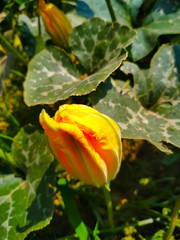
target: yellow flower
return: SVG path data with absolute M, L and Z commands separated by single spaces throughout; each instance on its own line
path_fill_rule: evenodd
M 68 19 L 62 11 L 60 10 L 54 5 L 50 3 L 48 4 L 46 4 L 44 0 L 39 0 L 39 12 L 46 30 L 52 38 L 56 44 L 63 48 L 68 49 L 69 47 L 68 40 L 69 42 L 69 35 L 72 28 L 72 27 Z
M 109 117 L 100 113 L 92 108 L 85 105 L 74 104 L 70 105 L 67 104 L 60 106 L 53 119 L 43 109 L 40 115 L 40 122 L 44 130 L 48 137 L 49 144 L 52 151 L 63 167 L 66 170 L 73 176 L 87 184 L 99 187 L 108 183 L 115 178 L 119 169 L 121 161 L 121 154 L 122 150 L 121 141 L 121 136 L 119 128 L 115 122 Z

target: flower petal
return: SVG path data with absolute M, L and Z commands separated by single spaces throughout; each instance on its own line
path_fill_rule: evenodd
M 61 162 L 62 166 L 74 176 L 91 185 L 101 186 L 107 182 L 107 169 L 105 164 L 103 160 L 89 144 L 84 134 L 78 127 L 78 126 L 67 123 L 58 123 L 54 120 L 43 110 L 40 116 L 40 122 L 45 131 L 48 136 L 50 146 L 52 151 L 57 159 Z
M 121 153 L 122 149 L 121 144 L 121 136 L 119 128 L 113 120 L 107 116 L 102 114 L 90 107 L 83 105 L 74 104 L 70 105 L 65 104 L 65 105 L 60 106 L 54 117 L 55 118 L 50 118 L 48 114 L 43 110 L 40 116 L 40 122 L 48 137 L 51 150 L 62 165 L 70 174 L 78 178 L 88 184 L 97 186 L 98 187 L 104 185 L 113 179 L 114 179 L 119 169 L 121 160 Z

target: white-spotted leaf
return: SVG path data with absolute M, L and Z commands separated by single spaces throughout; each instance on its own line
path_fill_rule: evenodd
M 101 82 L 105 81 L 108 76 L 120 66 L 121 62 L 127 58 L 127 53 L 124 52 L 123 48 L 127 47 L 131 43 L 135 36 L 135 32 L 128 27 L 124 26 L 120 26 L 117 22 L 113 27 L 112 24 L 106 24 L 102 19 L 94 18 L 73 29 L 70 39 L 70 43 L 74 54 L 78 57 L 88 76 L 82 80 L 76 66 L 72 61 L 70 57 L 62 50 L 52 47 L 50 47 L 42 51 L 33 58 L 29 64 L 28 71 L 24 85 L 24 98 L 27 105 L 47 104 L 51 104 L 60 100 L 68 98 L 71 96 L 79 96 L 87 94 L 95 90 L 99 84 Z
M 28 126 L 22 129 L 17 135 L 14 140 L 12 148 L 12 155 L 14 159 L 18 164 L 17 165 L 20 169 L 24 171 L 25 176 L 24 179 L 17 177 L 12 174 L 0 174 L 0 240 L 23 240 L 31 232 L 42 228 L 49 224 L 53 214 L 53 200 L 54 190 L 48 185 L 53 184 L 55 175 L 54 173 L 55 165 L 53 161 L 53 157 L 47 145 L 46 136 Z
M 115 23 L 113 24 L 104 22 L 101 18 L 94 18 L 85 22 L 81 25 L 73 29 L 71 33 L 70 44 L 73 52 L 79 59 L 81 63 L 85 69 L 88 73 L 93 73 L 97 71 L 109 63 L 109 61 L 119 54 L 123 48 L 125 48 L 130 45 L 136 36 L 136 32 L 130 28 L 126 26 Z
M 155 12 L 151 15 L 147 21 L 147 23 L 140 27 L 136 29 L 137 31 L 137 38 L 133 41 L 131 50 L 133 59 L 135 61 L 139 60 L 147 55 L 152 51 L 156 44 L 157 40 L 160 35 L 169 34 L 179 34 L 180 32 L 180 27 L 179 29 L 180 21 L 180 12 L 179 8 L 175 7 L 175 12 L 170 13 L 163 11 L 163 7 L 159 7 L 159 11 Z M 165 0 L 161 1 L 161 5 L 164 5 Z
M 126 84 L 123 82 L 118 80 L 105 83 L 98 88 L 96 92 L 91 95 L 93 104 L 94 104 L 95 108 L 113 118 L 118 124 L 122 132 L 122 136 L 125 138 L 144 139 L 148 140 L 161 150 L 167 152 L 169 151 L 163 144 L 163 142 L 170 143 L 175 146 L 180 147 L 180 56 L 180 45 L 163 45 L 157 52 L 152 59 L 151 66 L 148 70 L 141 70 L 136 64 L 129 62 L 125 62 L 120 69 L 127 74 L 131 73 L 133 75 L 134 83 L 134 87 L 129 89 L 129 93 L 124 94 L 123 88 Z
M 145 109 L 131 93 L 122 92 L 124 83 L 118 80 L 109 80 L 100 85 L 95 92 L 91 94 L 91 98 L 93 106 L 99 111 L 104 114 L 106 114 L 116 121 L 120 128 L 123 138 L 134 139 L 145 139 L 153 144 L 162 151 L 169 153 L 170 151 L 164 146 L 163 142 L 170 143 L 180 148 L 180 125 L 175 123 L 180 119 L 169 119 L 159 114 L 149 110 Z
M 64 51 L 58 50 L 54 48 L 50 48 L 42 51 L 42 52 L 35 56 L 33 60 L 29 63 L 29 68 L 24 86 L 24 95 L 25 101 L 27 105 L 47 104 L 51 104 L 63 99 L 65 99 L 71 96 L 79 96 L 87 94 L 95 90 L 100 82 L 104 81 L 113 71 L 115 71 L 122 61 L 126 59 L 128 53 L 123 53 L 116 56 L 112 59 L 102 68 L 98 71 L 90 75 L 82 80 L 76 68 L 69 57 Z

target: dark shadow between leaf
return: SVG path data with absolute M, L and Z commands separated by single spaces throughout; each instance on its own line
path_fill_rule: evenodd
M 180 82 L 180 45 L 174 45 L 173 47 L 174 53 L 175 63 L 175 67 L 174 71 L 178 70 L 177 71 L 177 74 L 178 82 Z
M 93 105 L 99 104 L 97 103 L 106 96 L 108 91 L 113 88 L 110 77 L 108 77 L 105 81 L 105 82 L 100 83 L 95 92 L 92 92 L 90 95 L 90 99 Z

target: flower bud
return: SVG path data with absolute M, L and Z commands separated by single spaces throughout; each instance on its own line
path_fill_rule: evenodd
M 68 49 L 69 47 L 68 40 L 69 42 L 69 35 L 72 28 L 72 27 L 68 19 L 62 11 L 60 10 L 54 5 L 50 3 L 48 4 L 46 4 L 44 0 L 39 0 L 39 12 L 46 30 L 56 44 L 63 48 Z
M 40 122 L 44 130 L 48 137 L 49 145 L 53 153 L 64 169 L 68 171 L 73 176 L 87 184 L 99 187 L 105 185 L 115 178 L 120 166 L 122 149 L 121 142 L 121 136 L 119 128 L 115 122 L 109 117 L 100 113 L 92 108 L 85 105 L 74 104 L 70 105 L 66 104 L 61 106 L 52 119 L 43 109 L 40 115 Z

